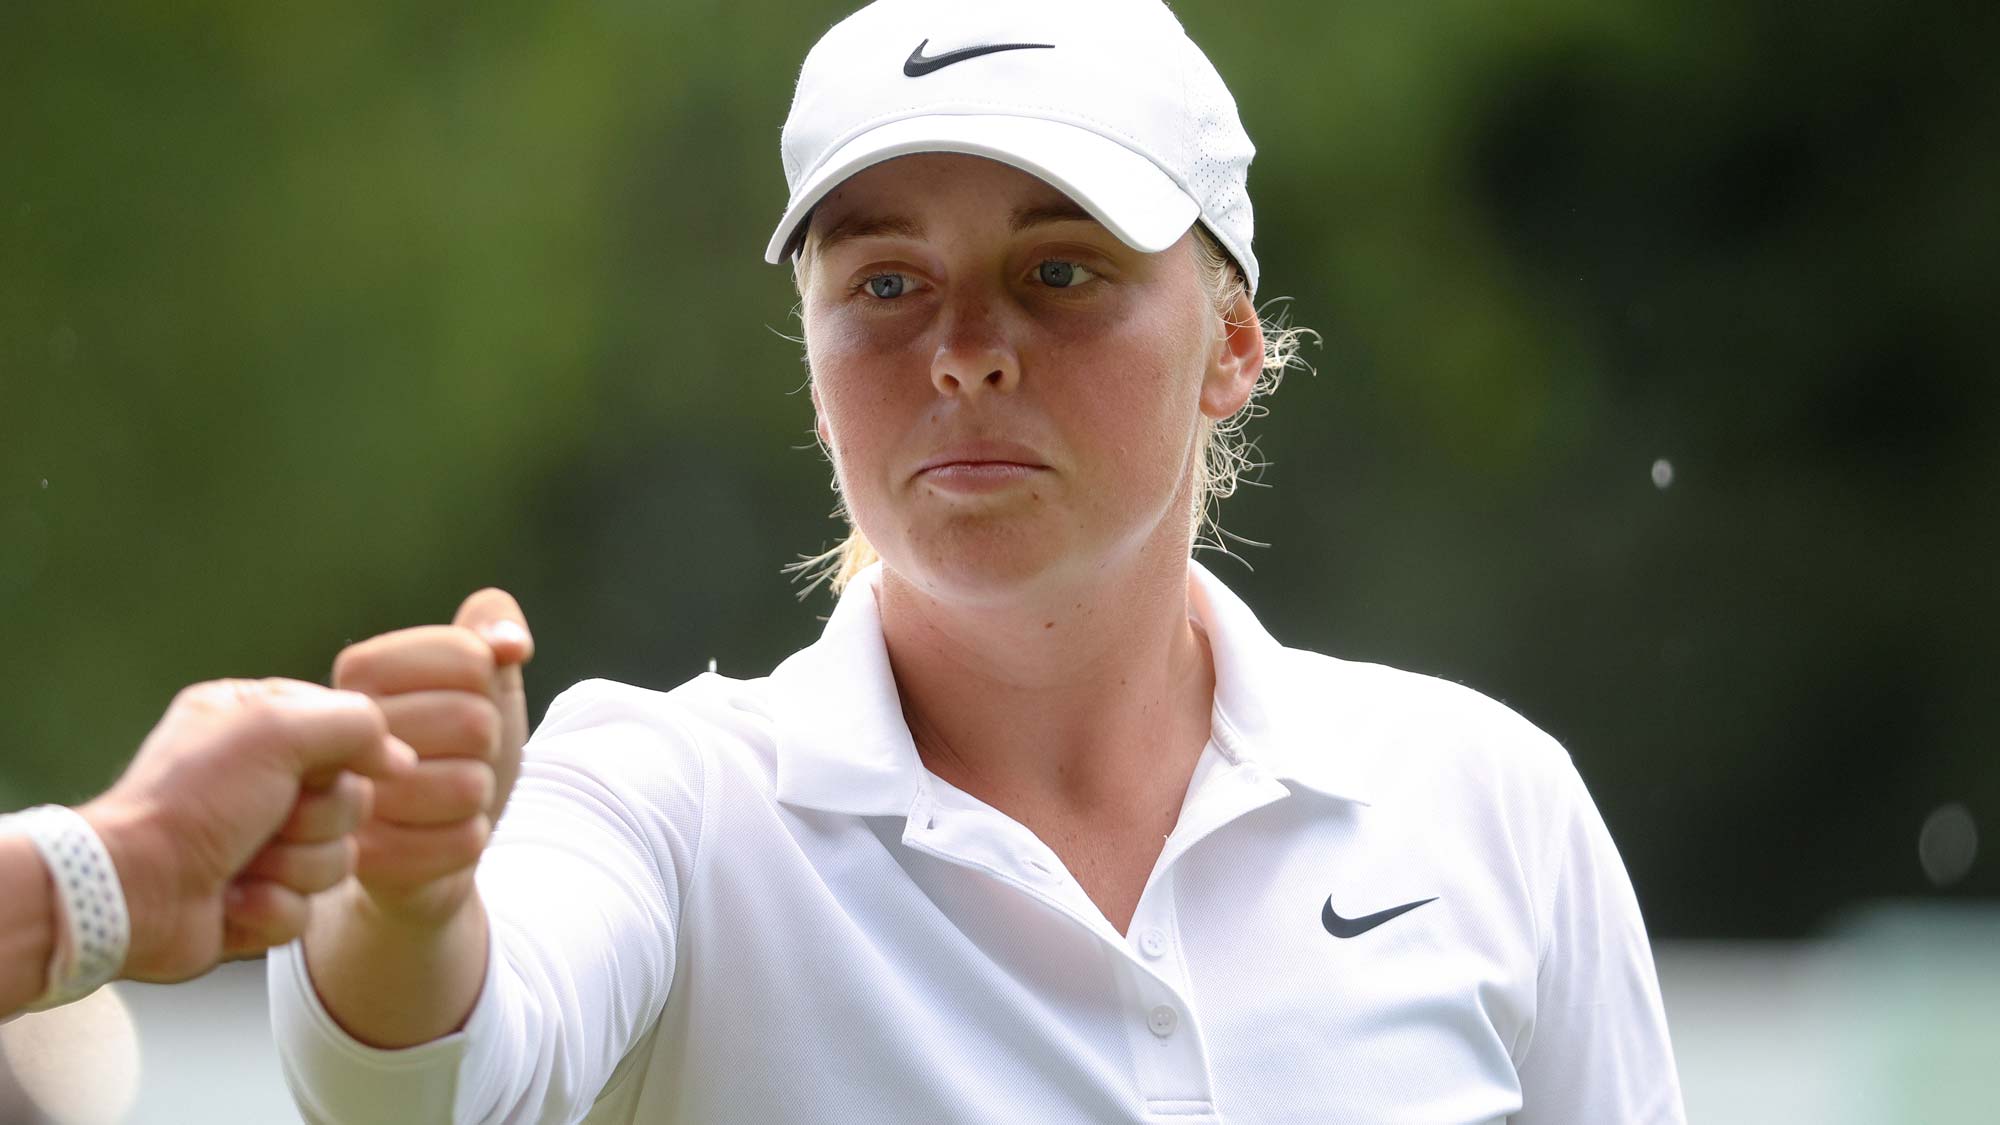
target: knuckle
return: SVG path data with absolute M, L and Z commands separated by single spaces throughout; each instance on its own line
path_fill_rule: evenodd
M 494 790 L 495 780 L 490 769 L 481 767 L 460 771 L 453 779 L 453 806 L 469 816 L 486 808 Z
M 302 886 L 295 888 L 306 893 L 316 893 L 330 888 L 341 882 L 353 869 L 351 846 L 348 841 L 338 840 L 319 847 L 314 856 Z
M 337 806 L 336 827 L 343 834 L 351 833 L 357 826 L 367 821 L 372 815 L 375 804 L 376 785 L 371 779 L 351 774 L 344 774 L 341 781 L 339 802 Z
M 211 714 L 240 708 L 244 701 L 235 681 L 223 680 L 209 680 L 188 685 L 176 692 L 170 706 L 177 710 Z
M 315 868 L 311 853 L 300 845 L 282 846 L 270 854 L 268 861 L 257 866 L 257 874 L 281 886 L 297 889 L 310 884 Z
M 268 695 L 259 691 L 236 691 L 230 701 L 231 708 L 237 713 L 260 721 L 275 718 L 279 713 L 280 709 L 277 703 Z
M 489 769 L 483 769 L 475 772 L 474 800 L 476 807 L 482 810 L 489 808 L 498 792 L 499 782 L 495 774 Z
M 381 816 L 386 808 L 403 799 L 413 781 L 414 773 L 390 778 L 369 779 L 365 797 L 360 803 L 360 814 L 358 819 L 364 822 Z
M 343 817 L 350 815 L 364 804 L 371 788 L 370 779 L 358 774 L 344 771 L 337 775 L 332 785 L 322 797 L 335 813 Z
M 376 699 L 361 693 L 342 693 L 358 698 L 359 728 L 356 732 L 359 744 L 366 746 L 378 742 L 387 737 L 389 733 L 388 717 Z
M 498 739 L 500 731 L 500 717 L 497 708 L 489 698 L 461 692 L 455 702 L 453 724 L 457 736 L 467 748 L 477 750 L 482 757 L 488 755 Z
M 490 823 L 484 815 L 476 815 L 461 821 L 455 834 L 456 853 L 460 861 L 459 867 L 468 867 L 477 862 L 490 836 Z
M 341 853 L 340 841 L 335 841 L 297 845 L 297 868 L 302 870 L 309 878 L 315 881 L 322 879 L 338 865 Z
M 492 649 L 485 639 L 471 629 L 463 626 L 453 626 L 449 634 L 454 650 L 454 663 L 469 677 L 481 683 L 494 672 L 495 662 Z
M 362 690 L 374 680 L 372 674 L 379 660 L 373 647 L 365 642 L 343 648 L 335 659 L 332 672 L 332 683 L 337 689 Z
M 229 730 L 238 738 L 262 750 L 285 742 L 287 733 L 279 711 L 267 697 L 251 694 L 238 694 L 232 702 L 227 720 Z

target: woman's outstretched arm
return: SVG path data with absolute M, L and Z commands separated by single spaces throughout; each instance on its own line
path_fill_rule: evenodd
M 663 748 L 659 724 L 636 719 L 616 693 L 585 684 L 559 698 L 523 758 L 506 707 L 519 693 L 501 679 L 526 653 L 503 642 L 492 648 L 490 692 L 479 687 L 481 662 L 470 640 L 491 640 L 495 617 L 469 620 L 462 610 L 459 636 L 426 629 L 390 635 L 344 654 L 340 673 L 378 696 L 394 730 L 439 769 L 436 787 L 405 797 L 435 801 L 432 824 L 392 793 L 383 810 L 389 824 L 372 844 L 364 826 L 362 874 L 339 894 L 335 909 L 317 910 L 306 940 L 273 956 L 270 975 L 274 1024 L 287 1077 L 306 1117 L 316 1121 L 567 1121 L 582 1113 L 659 1015 L 671 977 L 681 894 L 691 869 L 700 811 L 701 770 L 663 769 L 663 763 L 696 761 Z M 446 773 L 470 773 L 467 763 L 488 764 L 500 797 L 471 813 L 477 786 L 448 797 Z M 480 696 L 501 712 L 495 739 L 476 716 L 479 702 L 452 695 Z M 480 819 L 498 815 L 504 797 L 505 815 L 488 845 Z
M 524 617 L 511 597 L 495 589 L 468 597 L 452 625 L 417 627 L 375 637 L 344 649 L 335 665 L 334 683 L 376 699 L 394 734 L 415 749 L 421 764 L 395 784 L 378 787 L 373 817 L 356 832 L 359 854 L 355 878 L 330 894 L 303 936 L 306 961 L 322 1002 L 340 1027 L 360 1043 L 379 1048 L 407 1047 L 435 1040 L 462 1027 L 480 993 L 487 947 L 487 918 L 473 882 L 477 864 L 516 778 L 527 731 L 521 667 L 533 652 Z

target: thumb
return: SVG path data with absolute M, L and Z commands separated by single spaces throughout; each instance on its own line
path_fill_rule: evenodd
M 519 772 L 521 748 L 527 740 L 527 710 L 521 666 L 533 657 L 534 644 L 520 607 L 511 595 L 496 588 L 485 588 L 467 597 L 454 617 L 454 625 L 472 630 L 490 644 L 495 658 L 494 699 L 500 711 L 502 724 L 500 759 L 495 762 L 496 787 L 491 812 L 496 821 Z
M 519 666 L 533 658 L 534 644 L 523 613 L 515 599 L 505 591 L 495 588 L 484 588 L 465 598 L 453 620 L 453 624 L 476 632 L 492 646 L 497 666 Z
M 299 771 L 308 787 L 329 783 L 343 769 L 374 777 L 393 777 L 414 767 L 417 760 L 412 750 L 391 736 L 376 702 L 362 693 L 324 688 L 316 684 L 277 678 L 239 682 L 232 685 L 241 700 L 260 699 L 267 707 L 268 720 L 296 754 Z

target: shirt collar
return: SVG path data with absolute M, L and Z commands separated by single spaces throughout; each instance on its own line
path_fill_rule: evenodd
M 1300 784 L 1324 795 L 1366 805 L 1372 803 L 1353 742 L 1334 720 L 1340 686 L 1337 676 L 1342 663 L 1315 653 L 1285 648 L 1262 625 L 1246 603 L 1201 564 L 1190 560 L 1190 614 L 1207 634 L 1215 669 L 1214 737 L 1219 749 L 1234 761 L 1254 761 L 1280 779 Z
M 856 575 L 848 582 L 819 640 L 785 660 L 772 673 L 777 724 L 776 795 L 783 803 L 855 815 L 908 815 L 920 788 L 923 769 L 904 717 L 882 634 L 877 597 L 881 566 L 879 562 Z
M 856 575 L 846 587 L 818 642 L 792 655 L 772 672 L 777 719 L 776 796 L 785 804 L 853 815 L 908 815 L 923 787 L 924 770 L 904 719 L 881 629 L 878 600 L 880 563 Z M 1247 605 L 1199 563 L 1190 560 L 1190 614 L 1207 634 L 1215 664 L 1214 738 L 1219 750 L 1233 762 L 1254 762 L 1274 776 L 1335 798 L 1370 803 L 1350 750 L 1329 727 L 1324 701 L 1327 658 L 1283 648 L 1263 627 Z

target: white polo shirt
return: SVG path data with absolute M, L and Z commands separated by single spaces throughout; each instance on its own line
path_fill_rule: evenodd
M 1628 877 L 1565 751 L 1507 708 L 1448 682 L 1281 647 L 1218 579 L 1190 563 L 1191 614 L 1209 636 L 1216 674 L 1212 735 L 1126 935 L 1114 930 L 1049 848 L 1021 825 L 926 771 L 903 721 L 877 615 L 878 566 L 850 584 L 820 639 L 759 680 L 704 675 L 666 694 L 595 680 L 562 694 L 529 745 L 524 773 L 477 876 L 494 924 L 485 988 L 464 1031 L 406 1051 L 367 1049 L 339 1031 L 318 1002 L 295 946 L 271 957 L 272 1016 L 286 1072 L 308 1118 L 329 1123 L 568 1122 L 1158 1122 L 1682 1122 L 1683 1112 L 1648 942 Z

